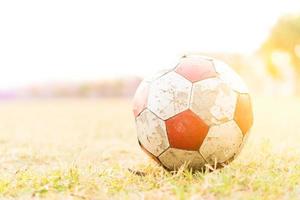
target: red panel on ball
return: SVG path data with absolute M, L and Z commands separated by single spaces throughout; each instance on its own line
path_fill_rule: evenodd
M 147 105 L 148 94 L 149 92 L 149 84 L 144 82 L 142 82 L 139 86 L 137 90 L 133 99 L 133 111 L 136 118 L 146 107 Z
M 191 58 L 189 59 L 183 59 L 176 68 L 176 72 L 192 82 L 195 82 L 203 80 L 208 78 L 212 78 L 217 76 L 217 74 L 214 67 L 212 62 L 206 59 L 202 58 Z
M 208 125 L 204 123 L 201 118 L 200 118 L 194 113 L 190 110 L 187 110 L 167 120 L 166 123 L 167 130 L 169 142 L 171 147 L 187 150 L 199 150 L 199 149 L 207 134 L 209 129 Z

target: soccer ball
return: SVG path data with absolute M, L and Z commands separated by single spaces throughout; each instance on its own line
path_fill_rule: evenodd
M 178 170 L 183 164 L 189 169 L 200 170 L 207 166 L 218 168 L 227 164 L 237 156 L 242 148 L 248 135 L 253 122 L 253 118 L 250 95 L 247 88 L 241 79 L 229 66 L 222 62 L 215 59 L 198 56 L 191 56 L 189 57 L 183 57 L 175 68 L 162 71 L 142 81 L 136 92 L 133 102 L 133 109 L 136 121 L 138 140 L 141 147 L 147 154 L 164 167 L 169 170 Z

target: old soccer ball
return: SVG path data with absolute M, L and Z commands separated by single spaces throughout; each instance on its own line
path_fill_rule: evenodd
M 136 92 L 133 102 L 139 143 L 142 149 L 155 160 L 169 170 L 177 170 L 183 165 L 190 169 L 196 170 L 200 170 L 207 166 L 211 166 L 217 168 L 226 165 L 236 157 L 242 148 L 248 135 L 253 122 L 252 108 L 249 93 L 247 88 L 241 79 L 229 66 L 222 62 L 215 59 L 198 56 L 191 56 L 189 57 L 183 57 L 175 68 L 157 73 L 157 74 L 142 81 Z

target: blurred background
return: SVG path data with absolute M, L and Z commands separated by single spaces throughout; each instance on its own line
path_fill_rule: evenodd
M 295 95 L 300 94 L 300 1 L 293 0 L 251 1 L 237 1 L 233 0 L 225 1 L 159 1 L 155 0 L 149 1 L 118 1 L 114 0 L 106 1 L 56 1 L 13 1 L 0 1 L 0 98 L 4 100 L 20 98 L 37 98 L 76 97 L 90 98 L 113 97 L 131 97 L 142 78 L 163 68 L 173 67 L 181 56 L 185 54 L 204 54 L 224 60 L 234 68 L 247 83 L 253 94 L 262 95 Z
M 49 199 L 82 199 L 114 199 L 110 195 L 117 193 L 121 199 L 170 199 L 170 195 L 179 195 L 180 199 L 185 199 L 182 192 L 187 191 L 197 195 L 205 194 L 198 199 L 224 199 L 223 194 L 231 194 L 233 199 L 238 199 L 236 195 L 256 199 L 294 199 L 299 199 L 300 167 L 300 150 L 299 146 L 300 136 L 299 121 L 300 105 L 300 0 L 228 0 L 224 1 L 210 0 L 153 0 L 149 1 L 137 0 L 87 0 L 83 1 L 73 0 L 2 0 L 0 4 L 0 199 L 19 197 L 24 200 L 49 194 Z M 162 69 L 174 67 L 182 56 L 188 54 L 203 54 L 223 60 L 232 66 L 249 86 L 253 102 L 254 124 L 248 141 L 240 157 L 227 169 L 222 172 L 195 179 L 175 175 L 178 179 L 170 179 L 158 171 L 158 175 L 152 174 L 158 169 L 149 162 L 137 143 L 135 122 L 132 110 L 131 99 L 138 85 L 143 78 Z M 144 173 L 151 172 L 143 180 L 138 176 L 132 178 L 128 169 L 135 169 Z M 76 194 L 79 198 L 72 198 Z

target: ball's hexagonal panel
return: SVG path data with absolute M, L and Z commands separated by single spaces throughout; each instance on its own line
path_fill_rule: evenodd
M 216 125 L 211 127 L 202 145 L 201 144 L 200 152 L 204 159 L 212 165 L 214 165 L 217 163 L 223 163 L 227 161 L 233 157 L 238 150 L 243 140 L 243 135 L 237 124 L 233 120 L 228 122 L 227 122 L 220 125 Z
M 176 68 L 175 71 L 176 72 L 192 82 L 195 82 L 209 78 L 216 77 L 217 77 L 217 73 L 216 72 L 213 64 L 212 61 L 199 57 L 195 57 L 191 58 L 187 57 L 187 58 L 181 60 L 181 61 Z
M 213 58 L 205 55 L 197 54 L 186 54 L 182 56 L 181 59 L 196 58 L 200 58 L 212 61 L 215 59 Z
M 151 76 L 148 77 L 143 80 L 138 87 L 135 93 L 133 100 L 133 108 L 134 116 L 136 117 L 146 108 L 148 100 L 149 88 L 151 83 L 155 80 L 159 78 L 165 74 L 171 71 L 171 69 L 163 69 L 165 70 L 161 70 Z
M 252 126 L 253 122 L 253 115 L 251 101 L 250 96 L 247 94 L 239 94 L 238 97 L 235 114 L 234 119 L 239 126 L 242 131 L 242 132 L 244 135 L 249 131 Z
M 175 170 L 179 169 L 182 165 L 186 165 L 189 169 L 199 170 L 203 168 L 205 164 L 205 160 L 202 157 L 199 152 L 195 151 L 190 151 L 173 148 L 169 148 L 169 149 L 159 156 L 159 159 L 162 164 L 163 165 L 170 170 Z
M 148 95 L 149 91 L 149 83 L 143 80 L 136 91 L 135 95 L 133 99 L 133 108 L 134 116 L 136 117 L 146 108 L 147 104 Z
M 174 69 L 163 69 L 155 73 L 144 79 L 144 81 L 148 82 L 149 83 L 150 83 L 161 77 L 169 72 L 173 70 Z
M 191 93 L 192 83 L 184 78 L 178 74 L 172 71 L 164 75 L 158 79 L 152 82 L 150 88 L 147 107 L 158 116 L 162 119 L 165 120 L 189 108 L 189 104 L 190 94 Z
M 145 146 L 144 148 L 140 141 L 138 141 L 139 143 L 139 145 L 143 152 L 145 153 L 157 163 L 160 165 L 162 165 L 159 159 L 148 151 L 149 150 L 145 149 Z
M 138 138 L 141 143 L 146 150 L 147 150 L 155 156 L 158 156 L 169 147 L 169 145 L 165 124 L 165 122 L 157 117 L 157 116 L 147 109 L 146 108 L 136 119 Z
M 227 83 L 232 89 L 240 93 L 249 93 L 249 91 L 247 87 L 243 81 L 237 73 L 225 63 L 221 61 L 214 60 L 213 62 L 216 70 L 219 75 L 220 79 Z
M 237 98 L 237 94 L 224 82 L 217 78 L 211 78 L 213 79 L 208 79 L 195 83 L 194 83 L 192 91 L 191 99 L 191 103 L 190 107 L 193 112 L 200 116 L 200 118 L 204 120 L 206 124 L 210 125 L 215 124 L 219 124 L 233 119 L 234 115 Z
M 242 142 L 234 156 L 234 158 L 237 158 L 240 154 L 248 140 L 249 136 L 249 134 L 245 134 L 247 135 L 244 135 Z
M 208 132 L 209 127 L 208 126 L 202 119 L 190 110 L 186 110 L 167 120 L 166 121 L 166 125 L 169 142 L 171 147 L 187 150 L 193 150 L 197 151 L 200 147 Z

